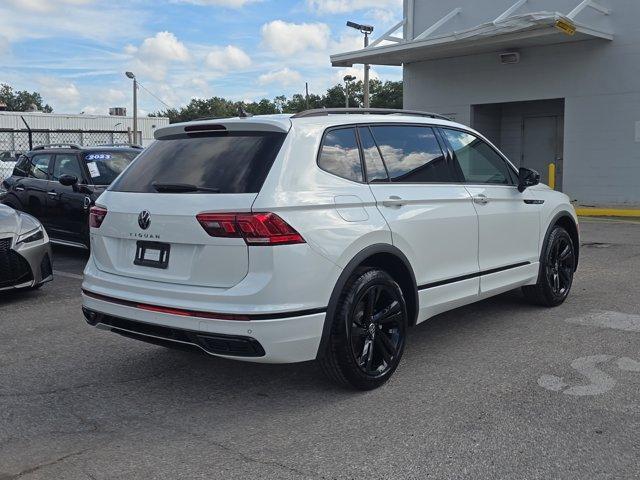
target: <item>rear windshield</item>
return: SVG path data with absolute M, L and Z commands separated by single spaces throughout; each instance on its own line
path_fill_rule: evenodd
M 211 134 L 194 134 L 178 135 L 155 141 L 141 154 L 131 166 L 111 187 L 111 191 L 130 192 L 157 192 L 153 184 L 176 184 L 191 185 L 204 189 L 214 190 L 220 193 L 258 193 L 282 145 L 286 134 L 267 132 L 227 132 Z
M 110 185 L 116 178 L 132 161 L 140 152 L 138 151 L 109 151 L 105 152 L 93 151 L 83 155 L 91 178 L 91 183 L 95 185 Z

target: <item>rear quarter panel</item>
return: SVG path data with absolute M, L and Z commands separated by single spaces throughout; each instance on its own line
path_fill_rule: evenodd
M 368 185 L 350 181 L 321 170 L 316 163 L 317 155 L 325 127 L 317 125 L 293 126 L 253 206 L 253 211 L 270 211 L 278 214 L 299 232 L 314 250 L 338 266 L 342 268 L 358 253 L 369 245 L 380 243 L 392 244 L 391 235 L 388 225 L 376 207 L 375 199 Z

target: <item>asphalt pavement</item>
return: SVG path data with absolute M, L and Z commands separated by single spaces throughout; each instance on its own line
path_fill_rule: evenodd
M 640 476 L 640 222 L 584 220 L 581 225 L 583 247 L 572 295 L 562 307 L 546 309 L 529 305 L 516 291 L 441 315 L 411 330 L 403 362 L 391 381 L 379 390 L 363 393 L 344 390 L 325 380 L 316 364 L 262 365 L 235 362 L 141 343 L 87 326 L 80 311 L 81 270 L 87 257 L 72 249 L 54 249 L 56 280 L 38 291 L 0 295 L 0 480 L 15 479 L 476 479 L 632 479 Z

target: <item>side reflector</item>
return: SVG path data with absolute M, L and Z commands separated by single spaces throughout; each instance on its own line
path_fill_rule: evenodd
M 268 212 L 264 213 L 201 213 L 196 216 L 197 220 L 208 234 L 213 237 L 222 237 L 243 238 L 248 245 L 280 245 L 305 243 L 305 241 L 297 231 L 276 214 Z

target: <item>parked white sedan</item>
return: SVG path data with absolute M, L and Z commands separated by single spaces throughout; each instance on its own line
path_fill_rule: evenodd
M 52 255 L 48 235 L 38 220 L 27 214 L 15 210 L 7 206 L 0 204 L 0 291 L 13 289 L 28 288 L 34 289 L 53 279 L 52 266 Z

